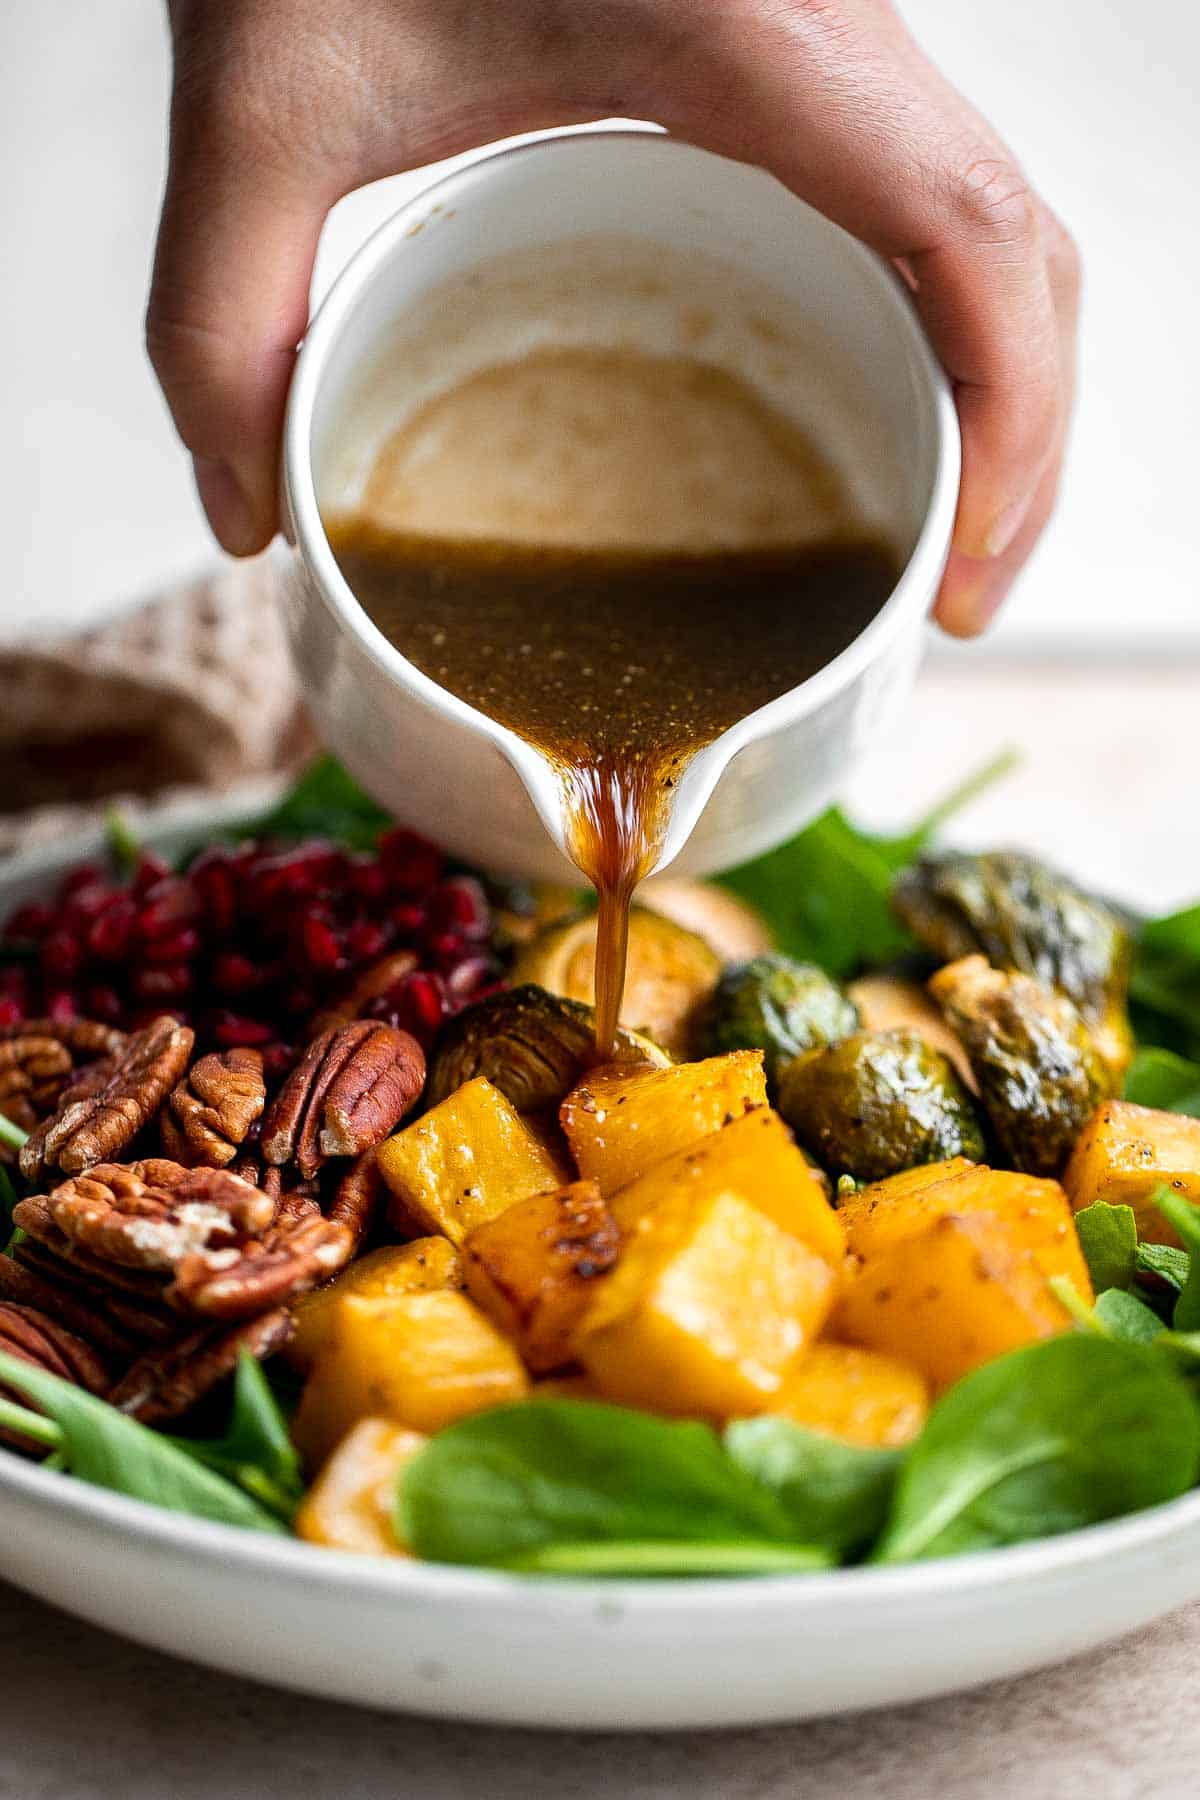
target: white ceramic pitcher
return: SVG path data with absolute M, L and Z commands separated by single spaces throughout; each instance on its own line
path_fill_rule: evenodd
M 899 281 L 884 263 L 764 173 L 648 131 L 591 131 L 509 148 L 460 169 L 425 190 L 370 239 L 332 288 L 302 347 L 288 405 L 283 470 L 285 529 L 292 551 L 286 594 L 289 629 L 303 687 L 326 741 L 384 807 L 465 859 L 502 873 L 568 879 L 560 782 L 542 756 L 523 740 L 438 686 L 391 646 L 358 605 L 338 570 L 321 526 L 320 507 L 346 502 L 395 415 L 464 370 L 546 342 L 610 340 L 655 352 L 686 348 L 704 311 L 704 354 L 749 379 L 818 436 L 849 480 L 866 522 L 881 528 L 903 556 L 903 573 L 881 612 L 855 642 L 813 678 L 739 722 L 696 756 L 681 780 L 659 865 L 699 874 L 731 866 L 782 840 L 828 803 L 860 751 L 888 727 L 910 690 L 953 527 L 960 445 L 951 393 Z M 512 270 L 529 272 L 525 299 L 515 300 Z M 561 273 L 578 262 L 575 284 Z

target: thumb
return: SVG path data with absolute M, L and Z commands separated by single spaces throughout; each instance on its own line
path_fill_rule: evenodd
M 298 343 L 306 330 L 310 280 L 320 229 L 339 189 L 325 190 L 286 165 L 282 154 L 240 136 L 232 122 L 209 123 L 204 139 L 174 132 L 146 323 L 147 349 L 182 440 L 192 453 L 198 489 L 214 533 L 228 551 L 243 556 L 265 548 L 277 528 L 278 449 L 287 392 Z

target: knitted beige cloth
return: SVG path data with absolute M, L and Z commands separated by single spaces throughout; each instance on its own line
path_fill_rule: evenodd
M 277 567 L 268 555 L 247 563 L 228 563 L 214 574 L 156 597 L 85 633 L 0 647 L 0 768 L 0 856 L 55 839 L 92 818 L 99 802 L 131 801 L 136 809 L 290 768 L 312 751 L 315 739 L 302 711 L 276 602 Z

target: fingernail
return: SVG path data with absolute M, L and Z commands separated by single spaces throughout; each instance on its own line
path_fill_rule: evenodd
M 261 535 L 251 505 L 231 468 L 219 459 L 197 456 L 194 460 L 195 479 L 198 492 L 213 531 L 224 548 L 234 555 L 249 555 L 260 547 Z
M 1031 490 L 1022 497 L 1003 508 L 991 523 L 984 540 L 983 549 L 984 557 L 995 558 L 1003 554 L 1010 546 L 1016 537 L 1028 514 L 1034 498 L 1034 490 Z

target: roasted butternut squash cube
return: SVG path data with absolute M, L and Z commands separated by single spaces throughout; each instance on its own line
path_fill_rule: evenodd
M 790 1369 L 770 1409 L 796 1423 L 863 1446 L 895 1447 L 908 1443 L 918 1435 L 929 1409 L 929 1388 L 926 1380 L 912 1365 L 858 1346 L 822 1341 L 811 1346 Z
M 396 1486 L 401 1472 L 428 1440 L 424 1436 L 383 1419 L 361 1419 L 332 1452 L 297 1511 L 294 1522 L 296 1535 L 316 1545 L 363 1554 L 403 1555 L 408 1553 L 397 1539 L 394 1526 Z
M 947 1213 L 913 1234 L 899 1238 L 866 1261 L 845 1286 L 832 1327 L 837 1337 L 907 1362 L 940 1391 L 971 1370 L 1008 1351 L 1056 1334 L 1070 1326 L 1070 1318 L 1052 1292 L 1033 1254 L 1022 1246 L 1018 1229 L 992 1215 Z
M 675 1155 L 653 1165 L 647 1172 L 611 1197 L 610 1206 L 623 1235 L 636 1233 L 644 1216 L 652 1215 L 665 1197 L 678 1189 L 710 1194 L 732 1194 L 769 1216 L 777 1226 L 803 1241 L 822 1258 L 836 1266 L 845 1252 L 845 1237 L 839 1216 L 829 1204 L 822 1175 L 808 1163 L 782 1118 L 766 1107 L 755 1109 Z
M 581 1177 L 596 1180 L 606 1198 L 649 1168 L 767 1101 L 761 1051 L 739 1051 L 730 1054 L 664 1068 L 625 1064 L 605 1065 L 590 1072 L 565 1099 L 560 1110 L 561 1123 Z
M 562 1185 L 570 1176 L 544 1141 L 528 1127 L 507 1099 L 483 1076 L 469 1081 L 419 1119 L 387 1140 L 377 1152 L 377 1163 L 391 1194 L 390 1214 L 398 1229 L 440 1233 L 460 1246 L 468 1232 L 521 1199 Z
M 545 1373 L 570 1362 L 572 1336 L 591 1300 L 596 1278 L 614 1266 L 619 1248 L 618 1230 L 594 1182 L 581 1182 L 518 1202 L 467 1235 L 462 1252 L 467 1291 L 480 1307 L 517 1346 L 529 1370 Z
M 422 1237 L 405 1244 L 384 1246 L 361 1257 L 325 1286 L 303 1295 L 291 1308 L 296 1332 L 283 1353 L 292 1366 L 305 1373 L 331 1341 L 336 1307 L 348 1295 L 374 1299 L 390 1298 L 406 1293 L 463 1287 L 463 1278 L 459 1254 L 446 1237 Z
M 954 1160 L 878 1182 L 845 1199 L 838 1211 L 851 1253 L 867 1263 L 889 1246 L 926 1228 L 933 1220 L 948 1213 L 993 1215 L 1004 1223 L 1014 1243 L 1029 1251 L 1046 1276 L 1066 1276 L 1086 1303 L 1093 1298 L 1088 1268 L 1080 1247 L 1067 1194 L 1058 1181 Z M 914 1178 L 923 1173 L 930 1178 L 922 1184 Z
M 1062 1180 L 1076 1212 L 1097 1201 L 1131 1206 L 1136 1216 L 1139 1236 L 1149 1241 L 1179 1245 L 1178 1235 L 1150 1202 L 1158 1187 L 1165 1184 L 1193 1204 L 1200 1204 L 1200 1120 L 1115 1099 L 1098 1107 L 1078 1139 Z
M 669 1190 L 652 1214 L 644 1215 L 610 1275 L 603 1277 L 575 1340 L 575 1355 L 601 1394 L 609 1399 L 664 1412 L 720 1418 L 761 1411 L 769 1407 L 793 1358 L 819 1334 L 832 1305 L 837 1279 L 831 1263 L 738 1194 L 696 1186 Z
M 309 1464 L 319 1463 L 362 1417 L 378 1417 L 429 1435 L 469 1413 L 526 1396 L 529 1381 L 513 1346 L 463 1293 L 448 1290 L 377 1300 L 349 1297 L 339 1302 L 331 1345 L 320 1357 L 305 1387 L 293 1424 L 293 1437 Z

